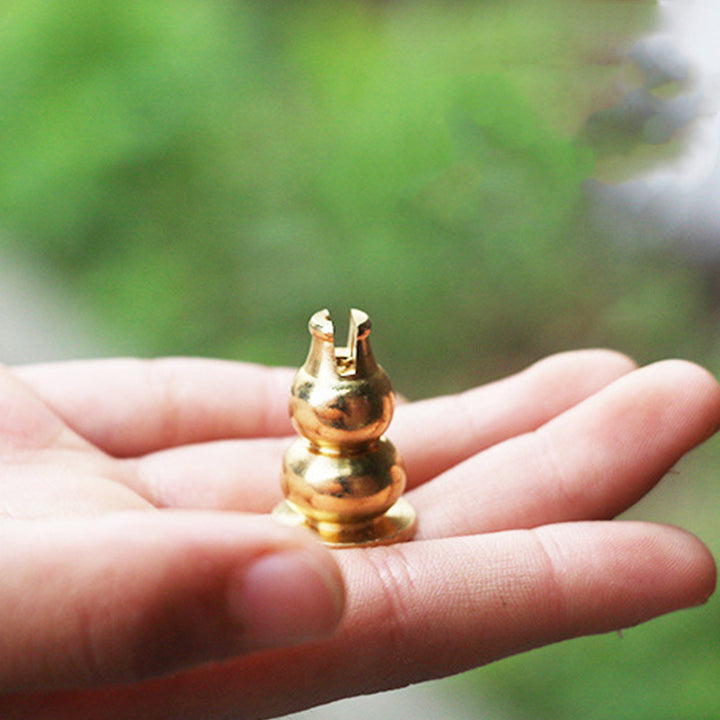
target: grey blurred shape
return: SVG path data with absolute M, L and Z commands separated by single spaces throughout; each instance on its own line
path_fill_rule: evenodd
M 29 263 L 4 250 L 0 254 L 0 362 L 7 364 L 31 363 L 101 355 L 104 343 L 100 329 L 92 326 L 91 314 L 82 308 L 82 304 L 60 289 L 55 278 Z

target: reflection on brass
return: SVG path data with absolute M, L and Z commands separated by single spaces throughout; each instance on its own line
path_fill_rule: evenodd
M 383 434 L 389 425 L 393 414 L 394 396 L 388 376 L 376 362 L 369 344 L 370 320 L 363 311 L 352 309 L 347 346 L 336 348 L 334 344 L 334 328 L 327 309 L 315 313 L 308 323 L 312 339 L 307 359 L 296 375 L 291 389 L 290 412 L 293 424 L 301 437 L 295 440 L 284 456 L 281 479 L 282 489 L 286 499 L 275 508 L 272 515 L 283 524 L 308 527 L 316 532 L 324 543 L 333 547 L 348 547 L 384 544 L 410 539 L 415 529 L 415 511 L 401 496 L 405 487 L 405 473 L 395 447 Z

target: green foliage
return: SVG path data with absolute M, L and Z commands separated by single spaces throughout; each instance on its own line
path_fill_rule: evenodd
M 483 3 L 241 2 L 38 2 L 4 3 L 0 47 L 0 221 L 6 238 L 54 269 L 91 304 L 123 346 L 145 353 L 205 353 L 295 364 L 304 352 L 306 316 L 325 304 L 343 315 L 351 304 L 365 308 L 376 321 L 378 349 L 401 387 L 416 393 L 455 388 L 497 374 L 546 352 L 603 338 L 605 284 L 596 267 L 597 251 L 582 223 L 582 183 L 593 171 L 593 153 L 572 137 L 618 70 L 603 57 L 651 21 L 652 3 L 487 2 Z M 436 361 L 438 346 L 457 358 L 451 370 Z

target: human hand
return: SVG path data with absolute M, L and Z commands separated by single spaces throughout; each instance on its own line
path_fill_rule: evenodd
M 330 553 L 301 532 L 282 528 L 263 516 L 279 498 L 277 472 L 290 429 L 286 411 L 290 371 L 211 361 L 103 361 L 22 368 L 0 375 L 0 450 L 3 454 L 0 577 L 0 686 L 2 718 L 247 718 L 271 716 L 346 696 L 454 673 L 520 651 L 573 636 L 622 628 L 707 599 L 715 585 L 715 566 L 708 550 L 696 539 L 679 529 L 643 523 L 605 522 L 637 501 L 681 456 L 715 432 L 720 421 L 720 389 L 708 374 L 687 362 L 665 362 L 636 371 L 623 357 L 600 350 L 554 356 L 509 379 L 459 395 L 400 406 L 389 432 L 408 469 L 409 497 L 419 514 L 418 538 L 407 544 Z M 339 564 L 347 597 L 340 629 L 331 634 L 343 608 Z

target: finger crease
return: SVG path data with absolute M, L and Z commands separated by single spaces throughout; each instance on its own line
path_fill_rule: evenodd
M 529 530 L 535 541 L 537 550 L 543 565 L 543 574 L 542 578 L 546 587 L 542 587 L 542 595 L 548 599 L 548 606 L 554 608 L 554 614 L 557 621 L 555 625 L 559 627 L 567 627 L 571 616 L 571 604 L 565 588 L 566 584 L 563 580 L 563 573 L 560 568 L 557 558 L 562 555 L 562 551 L 552 539 L 542 533 L 541 529 Z
M 578 489 L 581 485 L 576 477 L 569 477 L 567 472 L 563 468 L 563 464 L 558 452 L 557 445 L 553 440 L 551 435 L 544 426 L 531 433 L 540 447 L 536 457 L 542 458 L 542 462 L 545 467 L 541 477 L 543 481 L 541 485 L 544 489 L 550 484 L 550 490 L 547 494 L 553 507 L 562 509 L 562 519 L 568 519 L 576 514 L 575 510 L 578 503 Z M 549 522 L 556 514 L 551 511 L 548 517 Z
M 163 359 L 149 360 L 147 364 L 149 380 L 148 385 L 156 388 L 157 404 L 162 409 L 158 416 L 163 418 L 163 443 L 173 443 L 178 436 L 180 412 L 182 405 L 179 398 L 180 394 L 174 379 L 174 374 L 167 360 Z
M 480 413 L 477 411 L 483 407 L 482 403 L 479 409 L 475 396 L 475 390 L 471 390 L 462 393 L 456 396 L 457 402 L 457 407 L 462 413 L 466 421 L 470 443 L 470 447 L 476 452 L 486 447 L 488 443 L 488 431 L 487 424 L 480 421 Z
M 414 665 L 413 644 L 414 628 L 412 628 L 412 613 L 406 602 L 408 598 L 419 595 L 417 569 L 407 558 L 400 548 L 396 547 L 392 551 L 370 552 L 366 553 L 367 566 L 377 581 L 381 594 L 380 607 L 384 609 L 380 624 L 387 639 L 393 661 L 405 669 Z

